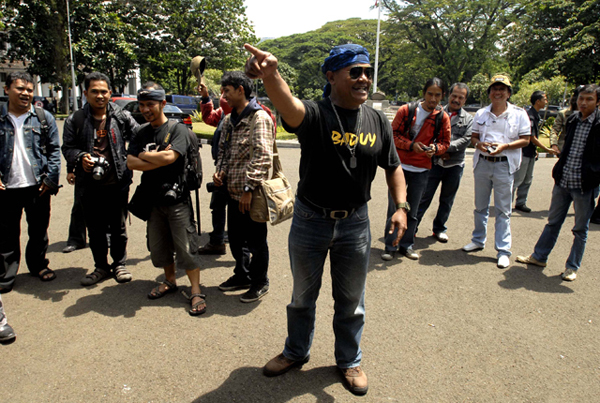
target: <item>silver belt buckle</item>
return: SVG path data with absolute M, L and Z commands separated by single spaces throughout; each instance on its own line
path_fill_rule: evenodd
M 330 213 L 330 218 L 335 219 L 343 219 L 347 218 L 349 214 L 347 210 L 332 210 Z M 343 216 L 337 216 L 337 213 L 343 213 Z

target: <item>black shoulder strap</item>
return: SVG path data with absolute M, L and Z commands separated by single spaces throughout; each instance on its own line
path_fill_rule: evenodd
M 163 146 L 165 146 L 165 147 L 169 144 L 173 130 L 178 124 L 179 122 L 176 121 L 171 119 L 168 119 L 167 126 L 167 133 L 169 133 L 165 137 L 163 141 Z
M 407 118 L 406 118 L 404 127 L 406 136 L 412 139 L 410 135 L 410 130 L 412 126 L 414 118 L 416 113 L 416 109 L 418 105 L 418 102 L 412 102 L 408 103 L 408 113 Z
M 44 109 L 37 106 L 35 106 L 34 109 L 41 126 L 41 149 L 43 154 L 46 155 L 47 151 L 46 150 L 46 145 L 48 138 L 49 130 L 49 126 L 45 114 Z
M 442 122 L 443 120 L 444 110 L 441 110 L 436 116 L 434 128 L 434 132 L 432 140 L 433 143 L 437 143 L 437 139 L 439 136 L 441 129 Z

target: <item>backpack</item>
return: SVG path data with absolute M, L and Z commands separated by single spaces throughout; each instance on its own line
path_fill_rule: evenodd
M 47 156 L 46 142 L 47 142 L 49 131 L 50 130 L 45 114 L 44 109 L 35 105 L 34 109 L 37 117 L 40 123 L 41 127 L 40 141 L 41 151 L 44 156 Z
M 405 120 L 404 125 L 405 131 L 405 135 L 412 140 L 414 140 L 414 138 L 410 136 L 410 129 L 412 125 L 416 112 L 419 103 L 419 101 L 408 103 L 408 114 Z M 432 140 L 432 143 L 437 143 L 437 139 L 440 133 L 443 118 L 444 110 L 437 114 L 434 125 L 434 132 Z
M 188 148 L 184 157 L 184 162 L 183 183 L 188 191 L 197 190 L 201 187 L 203 177 L 201 157 L 200 158 L 199 150 L 201 146 L 195 133 L 188 128 L 189 140 Z M 164 138 L 167 143 L 170 138 L 170 134 L 179 123 L 179 122 L 169 119 L 167 127 L 168 135 Z

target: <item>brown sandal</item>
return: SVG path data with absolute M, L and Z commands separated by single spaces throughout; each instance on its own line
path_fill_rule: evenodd
M 54 280 L 57 277 L 54 271 L 49 268 L 44 268 L 46 269 L 42 269 L 38 274 L 38 278 L 39 277 L 41 281 L 45 282 Z M 49 274 L 49 277 L 45 277 L 48 276 Z
M 166 280 L 161 283 L 162 284 L 163 284 L 167 286 L 167 287 L 164 291 L 160 291 L 160 285 L 159 285 L 152 289 L 148 295 L 148 298 L 153 300 L 161 298 L 167 294 L 176 292 L 178 290 L 178 286 L 175 284 L 167 280 Z
M 205 313 L 207 309 L 206 304 L 206 294 L 195 293 L 189 296 L 185 291 L 182 291 L 182 295 L 190 301 L 191 309 L 187 312 L 192 316 L 198 316 Z M 200 298 L 200 301 L 193 303 L 192 302 L 194 298 Z M 197 308 L 204 303 L 204 309 L 198 309 Z

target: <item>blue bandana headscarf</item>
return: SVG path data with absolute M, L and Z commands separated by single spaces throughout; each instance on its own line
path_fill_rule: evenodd
M 138 96 L 138 101 L 147 101 L 151 100 L 158 101 L 162 101 L 166 99 L 165 91 L 164 90 L 150 89 L 139 89 L 141 90 L 138 90 L 137 98 Z
M 350 65 L 363 63 L 370 64 L 369 53 L 364 47 L 356 44 L 347 44 L 343 45 L 340 45 L 333 48 L 321 67 L 321 71 L 325 74 L 328 70 L 334 72 Z M 331 86 L 328 82 L 324 87 L 323 99 L 331 94 Z

